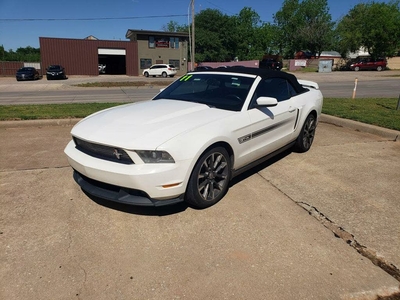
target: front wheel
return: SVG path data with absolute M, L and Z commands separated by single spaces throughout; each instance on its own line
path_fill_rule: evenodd
M 201 155 L 194 168 L 190 177 L 186 193 L 185 199 L 188 203 L 197 208 L 204 208 L 209 207 L 215 204 L 224 197 L 228 189 L 231 176 L 231 163 L 229 155 L 224 147 L 217 147 L 210 149 Z
M 298 152 L 302 153 L 308 151 L 311 147 L 315 135 L 316 125 L 316 119 L 314 115 L 310 114 L 307 118 L 296 141 L 295 148 Z
M 166 78 L 167 77 L 167 73 L 165 72 L 163 72 L 162 75 L 162 77 Z
M 383 67 L 382 66 L 378 66 L 377 69 L 377 71 L 382 71 L 383 69 Z
M 361 69 L 359 67 L 355 67 L 354 70 L 355 71 L 359 71 Z
M 149 77 L 149 73 L 147 72 L 145 72 L 144 75 L 145 77 Z

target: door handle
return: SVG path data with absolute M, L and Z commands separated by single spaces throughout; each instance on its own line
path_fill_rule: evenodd
M 290 107 L 289 109 L 289 113 L 292 113 L 296 111 L 296 108 L 294 107 Z

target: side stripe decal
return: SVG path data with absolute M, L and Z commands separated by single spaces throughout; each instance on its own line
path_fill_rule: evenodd
M 289 120 L 285 120 L 278 123 L 265 128 L 259 130 L 254 132 L 238 138 L 239 145 L 240 144 L 241 144 L 249 141 L 253 139 L 261 136 L 267 133 L 285 125 L 292 122 L 291 119 L 287 119 Z

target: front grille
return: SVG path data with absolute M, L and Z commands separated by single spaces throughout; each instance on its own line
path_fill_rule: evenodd
M 107 146 L 97 144 L 85 141 L 79 138 L 73 137 L 77 150 L 81 151 L 89 155 L 97 158 L 124 164 L 135 164 L 130 157 L 123 149 Z

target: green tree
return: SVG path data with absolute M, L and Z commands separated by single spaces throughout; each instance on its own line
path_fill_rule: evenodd
M 233 46 L 232 51 L 236 57 L 237 57 L 241 60 L 251 60 L 255 58 L 255 57 L 260 58 L 264 52 L 265 49 L 262 49 L 262 43 L 259 42 L 261 39 L 260 33 L 261 34 L 260 28 L 261 22 L 260 17 L 253 9 L 246 7 L 241 10 L 237 16 L 233 16 L 234 26 L 230 31 L 234 30 L 233 38 L 235 42 Z
M 23 48 L 21 47 L 14 51 L 11 49 L 8 51 L 5 50 L 3 46 L 1 46 L 0 49 L 0 60 L 9 61 L 14 61 L 35 62 L 40 62 L 40 49 L 38 48 L 34 48 L 30 46 Z
M 228 61 L 234 58 L 234 49 L 233 49 L 235 42 L 234 33 L 235 24 L 233 18 L 223 14 L 218 10 L 210 9 L 203 10 L 195 16 L 195 53 L 197 62 L 210 61 Z
M 294 53 L 300 50 L 308 50 L 319 56 L 323 50 L 330 50 L 332 46 L 334 23 L 331 18 L 328 5 L 327 0 L 304 0 L 300 2 L 297 0 L 285 0 L 281 8 L 274 16 L 274 20 L 276 27 L 275 43 L 279 48 L 282 54 L 286 57 L 293 57 Z
M 353 7 L 346 16 L 339 21 L 337 28 L 337 33 L 338 49 L 344 57 L 349 52 L 353 52 L 361 48 L 365 48 L 373 58 L 382 57 L 391 57 L 395 55 L 400 47 L 400 1 L 396 0 L 388 3 L 378 2 L 360 3 Z
M 298 49 L 297 43 L 298 45 L 298 38 L 296 33 L 298 24 L 300 23 L 298 12 L 299 6 L 300 4 L 298 0 L 285 0 L 283 4 L 281 9 L 273 16 L 275 25 L 276 33 L 275 38 L 275 42 L 278 46 L 280 54 L 285 55 L 283 56 L 291 58 Z
M 168 32 L 188 32 L 188 26 L 186 25 L 182 25 L 175 21 L 172 21 L 171 19 L 171 21 L 167 23 L 168 24 L 162 26 L 162 30 Z

